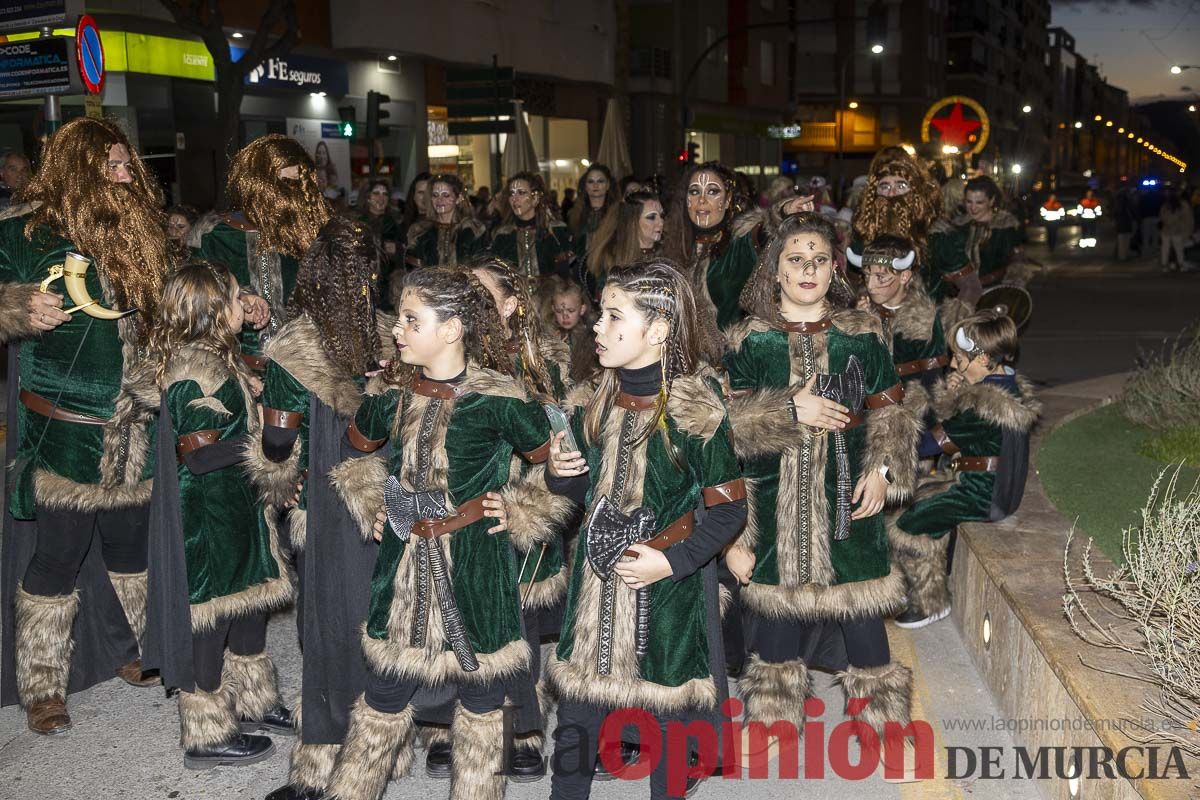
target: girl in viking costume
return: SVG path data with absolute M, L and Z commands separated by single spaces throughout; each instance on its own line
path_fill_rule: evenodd
M 636 191 L 626 195 L 618 202 L 614 202 L 595 231 L 590 234 L 588 249 L 580 255 L 577 281 L 586 288 L 588 298 L 597 305 L 608 271 L 616 266 L 652 257 L 659 247 L 663 236 L 665 215 L 660 198 L 650 191 Z
M 883 339 L 879 319 L 868 312 L 848 308 L 853 295 L 834 262 L 834 228 L 825 218 L 807 212 L 785 219 L 742 294 L 742 305 L 752 316 L 729 332 L 731 353 L 727 361 L 731 391 L 730 413 L 734 442 L 744 466 L 751 508 L 750 521 L 727 554 L 727 564 L 745 585 L 741 593 L 750 656 L 739 683 L 749 721 L 803 723 L 812 666 L 836 670 L 848 697 L 870 701 L 855 717 L 881 734 L 884 722 L 908 723 L 912 678 L 908 668 L 891 660 L 883 619 L 904 603 L 903 576 L 890 566 L 882 508 L 905 499 L 915 483 L 918 421 L 901 403 L 904 393 Z M 840 638 L 846 643 L 843 658 L 825 658 L 825 645 Z
M 964 212 L 953 219 L 952 223 L 963 233 L 970 262 L 977 272 L 982 286 L 987 287 L 1002 282 L 1024 286 L 1029 277 L 1022 255 L 1023 228 L 1016 216 L 1003 208 L 1003 194 L 993 179 L 986 176 L 979 176 L 967 182 L 964 193 Z
M 242 468 L 245 439 L 257 436 L 260 427 L 254 396 L 261 386 L 241 360 L 238 338 L 244 318 L 237 282 L 224 267 L 199 262 L 182 268 L 167 282 L 150 342 L 153 381 L 147 381 L 145 403 L 159 412 L 157 476 L 151 510 L 150 620 L 152 652 L 168 686 L 177 688 L 185 767 L 253 764 L 270 756 L 276 749 L 269 738 L 239 732 L 262 728 L 292 733 L 290 713 L 280 702 L 273 663 L 265 651 L 268 614 L 291 600 L 291 580 Z
M 877 238 L 865 247 L 861 255 L 849 247 L 846 256 L 851 265 L 862 271 L 866 284 L 870 310 L 879 316 L 883 324 L 885 341 L 889 343 L 897 374 L 907 385 L 914 380 L 924 386 L 930 386 L 940 377 L 949 360 L 943 327 L 935 305 L 925 292 L 920 278 L 914 272 L 916 253 L 910 242 L 900 237 L 886 234 Z
M 508 774 L 513 780 L 533 780 L 545 775 L 542 755 L 544 716 L 549 710 L 550 698 L 539 682 L 541 675 L 541 638 L 557 634 L 557 616 L 566 588 L 562 530 L 532 549 L 516 549 L 523 610 L 523 631 L 533 656 L 530 674 L 518 676 L 509 695 L 522 714 L 514 728 L 518 735 Z M 541 403 L 559 402 L 565 397 L 568 354 L 564 343 L 553 337 L 542 337 L 541 318 L 536 312 L 526 280 L 517 273 L 512 264 L 498 257 L 484 255 L 473 260 L 465 266 L 488 291 L 498 309 L 505 338 L 505 347 L 517 376 L 525 376 L 536 391 L 534 398 Z M 438 713 L 423 712 L 418 715 L 419 731 L 427 746 L 426 772 L 433 777 L 450 777 L 451 749 L 448 733 L 450 709 L 445 707 Z M 510 466 L 511 474 L 520 474 L 530 483 L 541 484 L 543 467 L 529 465 L 514 453 Z
M 524 277 L 533 282 L 548 274 L 569 275 L 570 264 L 574 257 L 571 234 L 564 223 L 554 218 L 547 203 L 545 182 L 539 173 L 520 172 L 508 179 L 503 194 L 503 216 L 501 224 L 493 231 L 489 249 L 491 253 L 513 263 Z
M 580 388 L 573 397 L 572 436 L 583 450 L 563 452 L 563 434 L 556 435 L 548 484 L 587 509 L 573 564 L 560 643 L 547 671 L 559 700 L 551 798 L 587 798 L 596 768 L 599 731 L 608 712 L 630 706 L 646 709 L 665 727 L 668 721 L 706 720 L 716 727 L 717 707 L 728 696 L 719 619 L 715 558 L 747 518 L 744 489 L 717 385 L 701 376 L 695 302 L 686 278 L 666 261 L 649 260 L 609 272 L 596 338 L 603 373 L 598 384 Z M 651 797 L 668 797 L 666 758 L 662 758 L 651 775 Z M 698 524 L 693 511 L 702 499 L 707 510 Z
M 619 197 L 617 184 L 609 168 L 602 164 L 591 164 L 579 179 L 575 204 L 568 213 L 568 224 L 574 240 L 575 252 L 581 259 L 586 255 L 589 239 L 597 230 L 610 209 L 616 205 Z
M 380 346 L 374 302 L 380 254 L 365 223 L 335 217 L 324 227 L 300 263 L 288 308 L 293 316 L 268 343 L 265 354 L 269 359 L 264 376 L 262 432 L 248 449 L 248 465 L 277 541 L 287 542 L 294 555 L 300 591 L 297 622 L 304 648 L 301 712 L 295 722 L 300 738 L 292 752 L 288 784 L 269 795 L 274 800 L 303 797 L 324 787 L 348 727 L 350 708 L 365 684 L 366 673 L 359 651 L 357 631 L 365 617 L 376 548 L 370 531 L 382 499 L 381 486 L 386 470 L 373 445 L 344 434 L 358 408 L 368 372 L 379 369 Z
M 582 285 L 553 275 L 549 280 L 543 282 L 541 293 L 541 302 L 543 325 L 557 334 L 569 351 L 569 379 L 572 384 L 579 384 L 591 378 L 599 370 L 592 328 L 598 316 Z
M 269 317 L 251 319 L 255 327 L 248 327 L 241 336 L 245 360 L 257 371 L 266 368 L 262 351 L 267 341 L 290 319 L 286 303 L 295 286 L 299 262 L 331 215 L 318 186 L 314 162 L 301 143 L 280 134 L 271 134 L 252 141 L 239 151 L 231 164 L 227 186 L 228 212 L 209 214 L 192 229 L 191 244 L 201 259 L 228 266 L 246 293 L 258 296 L 269 309 Z
M 440 265 L 453 266 L 465 262 L 484 248 L 486 227 L 475 218 L 474 212 L 460 179 L 456 175 L 438 174 L 429 178 L 431 215 L 417 221 L 408 229 L 406 263 L 411 268 Z M 402 274 L 393 279 L 393 292 L 398 300 L 398 292 L 402 283 Z
M 409 752 L 414 710 L 432 700 L 430 690 L 449 686 L 458 696 L 451 732 L 454 744 L 450 797 L 498 799 L 505 792 L 503 706 L 511 679 L 530 669 L 531 650 L 523 638 L 514 547 L 524 551 L 555 535 L 570 507 L 512 473 L 510 459 L 514 452 L 539 461 L 549 449 L 549 426 L 543 409 L 530 399 L 529 380 L 515 377 L 499 318 L 487 289 L 466 269 L 426 268 L 409 274 L 394 331 L 398 357 L 387 366 L 381 394 L 368 394 L 352 423 L 352 434 L 377 442 L 392 438 L 391 476 L 385 491 L 387 524 L 379 526 L 381 540 L 362 645 L 370 671 L 365 690 L 353 708 L 350 729 L 324 794 L 344 800 L 378 800 L 401 752 Z M 498 526 L 484 517 L 505 515 Z
M 916 502 L 901 514 L 890 518 L 888 531 L 894 556 L 909 585 L 909 608 L 895 619 L 900 627 L 919 628 L 945 617 L 950 611 L 947 556 L 951 530 L 960 523 L 971 521 L 998 521 L 1017 511 L 1023 493 L 1028 465 L 1028 435 L 1040 412 L 1031 384 L 1008 365 L 1016 354 L 1018 341 L 1015 323 L 999 311 L 984 311 L 961 322 L 952 332 L 953 373 L 933 387 L 929 407 L 936 422 L 923 436 L 919 450 L 922 458 L 946 454 L 956 459 L 949 480 L 932 481 L 918 490 Z

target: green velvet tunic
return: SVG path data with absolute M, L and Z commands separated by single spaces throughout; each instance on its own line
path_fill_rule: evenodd
M 528 649 L 522 638 L 516 571 L 510 534 L 488 534 L 495 521 L 486 517 L 437 540 L 449 558 L 451 582 L 469 640 L 482 666 L 477 672 L 463 673 L 440 631 L 440 624 L 429 623 L 424 646 L 409 646 L 418 594 L 415 584 L 417 538 L 404 543 L 386 526 L 371 583 L 371 600 L 363 645 L 369 661 L 377 670 L 437 681 L 451 675 L 472 680 L 486 680 L 516 671 L 528 665 Z M 429 418 L 435 420 L 424 451 L 430 454 L 426 489 L 444 491 L 451 508 L 489 492 L 498 492 L 509 482 L 512 455 L 536 451 L 549 440 L 549 424 L 539 404 L 528 400 L 518 382 L 490 371 L 470 367 L 456 400 L 437 400 L 411 390 L 390 389 L 382 394 L 366 396 L 354 419 L 357 429 L 369 439 L 393 438 L 390 470 L 406 488 L 414 489 L 422 455 L 420 427 L 432 402 L 441 405 Z M 441 615 L 431 588 L 430 618 Z
M 260 400 L 264 408 L 295 413 L 301 415 L 295 447 L 299 449 L 297 468 L 302 474 L 308 467 L 310 420 L 309 416 L 311 393 L 305 385 L 275 360 L 269 360 L 263 378 L 263 389 Z M 307 482 L 303 483 L 297 508 L 307 510 Z
M 484 226 L 474 220 L 467 220 L 451 225 L 441 225 L 430 220 L 424 219 L 414 224 L 408 233 L 408 247 L 405 260 L 410 268 L 433 266 L 453 266 L 465 263 L 484 250 L 486 242 Z
M 886 338 L 890 339 L 893 361 L 897 367 L 910 362 L 941 358 L 948 360 L 948 350 L 943 326 L 935 305 L 918 285 L 908 290 L 899 308 L 880 311 Z M 923 379 L 922 372 L 905 376 L 904 381 Z M 932 375 L 940 375 L 944 366 L 924 371 Z
M 491 253 L 512 262 L 524 276 L 535 280 L 549 274 L 567 274 L 568 265 L 574 256 L 571 234 L 564 223 L 553 220 L 548 228 L 511 222 L 502 225 L 494 231 L 488 248 Z
M 816 333 L 789 333 L 753 317 L 731 333 L 731 351 L 726 361 L 732 393 L 731 416 L 750 496 L 751 520 L 740 541 L 755 552 L 756 562 L 744 599 L 757 613 L 792 618 L 878 614 L 893 602 L 899 576 L 891 570 L 883 513 L 851 521 L 849 538 L 834 540 L 837 503 L 837 471 L 831 434 L 816 437 L 794 421 L 787 405 L 790 388 L 807 382 L 813 373 L 836 374 L 844 372 L 851 356 L 857 357 L 864 371 L 866 395 L 884 392 L 900 383 L 887 347 L 882 343 L 878 319 L 865 311 L 847 311 L 834 314 L 832 327 Z M 889 495 L 902 492 L 906 476 L 915 474 L 916 420 L 901 405 L 866 411 L 866 423 L 844 431 L 852 488 L 865 475 L 886 465 L 894 479 Z
M 573 250 L 578 258 L 585 259 L 587 254 L 587 246 L 589 238 L 595 233 L 610 206 L 597 210 L 590 208 L 590 201 L 585 197 L 577 201 L 589 205 L 588 211 L 584 216 L 581 224 L 578 229 L 572 230 L 573 244 Z
M 251 287 L 268 302 L 271 308 L 271 319 L 266 328 L 256 332 L 247 326 L 242 333 L 241 342 L 244 353 L 256 355 L 261 353 L 263 340 L 277 332 L 287 320 L 286 302 L 295 286 L 299 263 L 295 257 L 270 251 L 260 254 L 255 251 L 259 233 L 251 228 L 237 215 L 227 215 L 210 230 L 202 234 L 197 254 L 198 258 L 224 264 L 237 279 L 241 286 Z
M 196 605 L 249 592 L 257 587 L 261 594 L 267 583 L 281 578 L 281 570 L 272 553 L 271 543 L 255 493 L 241 463 L 202 474 L 195 474 L 181 461 L 177 466 L 190 604 Z M 206 394 L 196 380 L 184 379 L 171 383 L 165 390 L 166 404 L 172 417 L 175 438 L 203 430 L 218 430 L 221 441 L 237 441 L 247 437 L 248 408 L 243 390 L 235 378 L 229 377 L 210 394 Z
M 151 444 L 151 425 L 138 423 L 125 433 L 125 457 L 116 459 L 113 474 L 102 476 L 101 467 L 106 429 L 115 446 L 122 434 L 107 426 L 52 421 L 21 406 L 10 412 L 10 435 L 19 437 L 16 469 L 12 476 L 8 507 L 16 519 L 35 519 L 34 475 L 38 471 L 64 479 L 41 492 L 40 501 L 56 504 L 51 494 L 79 494 L 78 501 L 62 501 L 100 510 L 148 501 L 153 459 L 148 458 Z M 52 331 L 27 338 L 20 345 L 20 386 L 65 410 L 107 419 L 113 416 L 125 366 L 120 329 L 130 323 L 93 318 L 80 311 Z M 47 277 L 48 268 L 63 263 L 66 254 L 79 248 L 41 227 L 35 231 L 32 242 L 24 236 L 25 216 L 0 221 L 0 284 L 37 284 Z M 90 296 L 111 303 L 94 266 L 86 272 L 85 283 Z M 49 288 L 64 297 L 64 309 L 73 306 L 60 279 Z M 102 477 L 110 485 L 101 488 Z
M 715 598 L 707 597 L 701 570 L 679 580 L 670 577 L 651 584 L 648 650 L 639 663 L 632 649 L 635 634 L 634 591 L 614 575 L 617 597 L 613 628 L 613 664 L 609 675 L 598 674 L 596 654 L 600 645 L 598 598 L 603 584 L 589 565 L 587 531 L 582 529 L 577 541 L 560 641 L 548 668 L 552 680 L 563 698 L 605 706 L 643 705 L 660 710 L 714 705 L 713 672 L 725 666 L 709 663 L 708 613 Z M 643 506 L 655 512 L 657 534 L 697 507 L 703 489 L 735 481 L 742 476 L 732 445 L 726 411 L 712 385 L 693 375 L 673 380 L 667 423 L 670 440 L 681 457 L 682 469 L 674 464 L 659 433 L 629 448 L 629 466 L 621 506 L 625 514 Z M 631 430 L 638 433 L 653 421 L 653 409 L 637 412 L 613 406 L 601 423 L 599 441 L 588 441 L 584 434 L 584 408 L 591 395 L 589 388 L 574 398 L 573 435 L 583 448 L 591 480 L 585 502 L 587 508 L 612 491 L 615 467 L 620 458 L 621 429 L 630 415 L 634 417 Z
M 934 412 L 947 435 L 964 457 L 1001 456 L 1004 427 L 1027 434 L 1038 414 L 1030 385 L 1021 379 L 1015 387 L 988 382 L 967 387 L 956 396 L 942 384 L 934 388 Z M 941 491 L 920 498 L 895 521 L 899 529 L 912 534 L 926 534 L 939 539 L 961 522 L 989 521 L 997 473 L 980 471 L 956 472 L 954 480 Z
M 705 286 L 709 298 L 716 309 L 716 323 L 722 330 L 744 318 L 745 314 L 739 306 L 738 301 L 743 287 L 758 260 L 758 231 L 756 229 L 743 235 L 733 237 L 726 247 L 720 248 L 716 257 L 710 257 L 706 248 L 698 245 L 697 268 L 703 268 L 706 277 Z

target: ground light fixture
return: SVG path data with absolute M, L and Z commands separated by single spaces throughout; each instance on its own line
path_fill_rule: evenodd
M 395 54 L 391 54 L 387 56 L 387 60 L 390 62 L 395 62 L 398 58 Z
M 1177 75 L 1182 73 L 1183 69 L 1180 65 L 1173 65 L 1169 68 L 1171 73 Z
M 231 34 L 232 38 L 236 39 L 240 39 L 244 37 L 244 34 L 236 31 Z

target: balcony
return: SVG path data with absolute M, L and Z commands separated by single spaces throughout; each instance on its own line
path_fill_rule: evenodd
M 802 126 L 801 135 L 795 139 L 789 140 L 793 145 L 803 149 L 836 148 L 837 144 L 836 131 L 836 124 L 832 122 L 804 122 Z

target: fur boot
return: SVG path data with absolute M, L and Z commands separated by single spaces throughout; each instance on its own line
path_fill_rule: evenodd
M 411 706 L 396 714 L 386 714 L 371 708 L 361 696 L 353 708 L 349 730 L 330 779 L 326 796 L 340 800 L 379 800 L 385 791 L 389 778 L 396 767 L 398 752 L 401 748 L 411 748 L 411 737 L 413 730 L 413 710 Z
M 926 535 L 909 534 L 897 528 L 893 520 L 889 520 L 888 531 L 892 560 L 904 574 L 908 589 L 909 607 L 920 613 L 924 618 L 945 610 L 951 603 L 948 582 L 947 565 L 949 534 L 936 538 Z
M 305 744 L 302 740 L 302 706 L 298 703 L 294 717 L 297 736 L 297 741 L 291 752 L 288 779 L 289 784 L 297 789 L 321 791 L 328 785 L 340 749 L 340 745 L 324 744 Z
M 739 691 L 745 704 L 744 721 L 760 722 L 768 726 L 778 721 L 786 721 L 795 724 L 801 731 L 805 718 L 804 702 L 812 694 L 811 677 L 803 659 L 780 663 L 763 662 L 757 655 L 751 655 L 738 682 Z
M 452 763 L 450 800 L 502 800 L 505 792 L 506 778 L 503 772 L 503 711 L 499 709 L 481 714 L 472 713 L 460 705 L 456 708 L 452 729 L 452 738 L 454 742 L 454 755 Z
M 73 649 L 72 628 L 79 605 L 79 592 L 61 596 L 45 596 L 28 594 L 18 585 L 15 600 L 14 644 L 17 682 L 20 702 L 27 710 L 35 703 L 53 698 L 65 700 Z
M 878 744 L 880 769 L 886 781 L 907 782 L 923 777 L 932 777 L 932 764 L 927 757 L 933 753 L 930 747 L 915 747 L 909 739 L 888 744 L 887 735 L 904 736 L 903 729 L 911 725 L 912 685 L 912 671 L 895 661 L 880 667 L 860 668 L 852 666 L 836 675 L 846 694 L 848 716 L 873 730 Z
M 181 730 L 181 745 L 185 752 L 213 747 L 230 741 L 240 733 L 234 709 L 234 699 L 227 687 L 223 686 L 215 692 L 207 692 L 198 688 L 193 692 L 180 691 L 178 696 Z
M 240 719 L 261 720 L 266 713 L 280 705 L 275 669 L 270 657 L 264 653 L 248 656 L 235 654 L 225 650 L 221 684 L 228 687 L 234 698 L 236 713 Z

